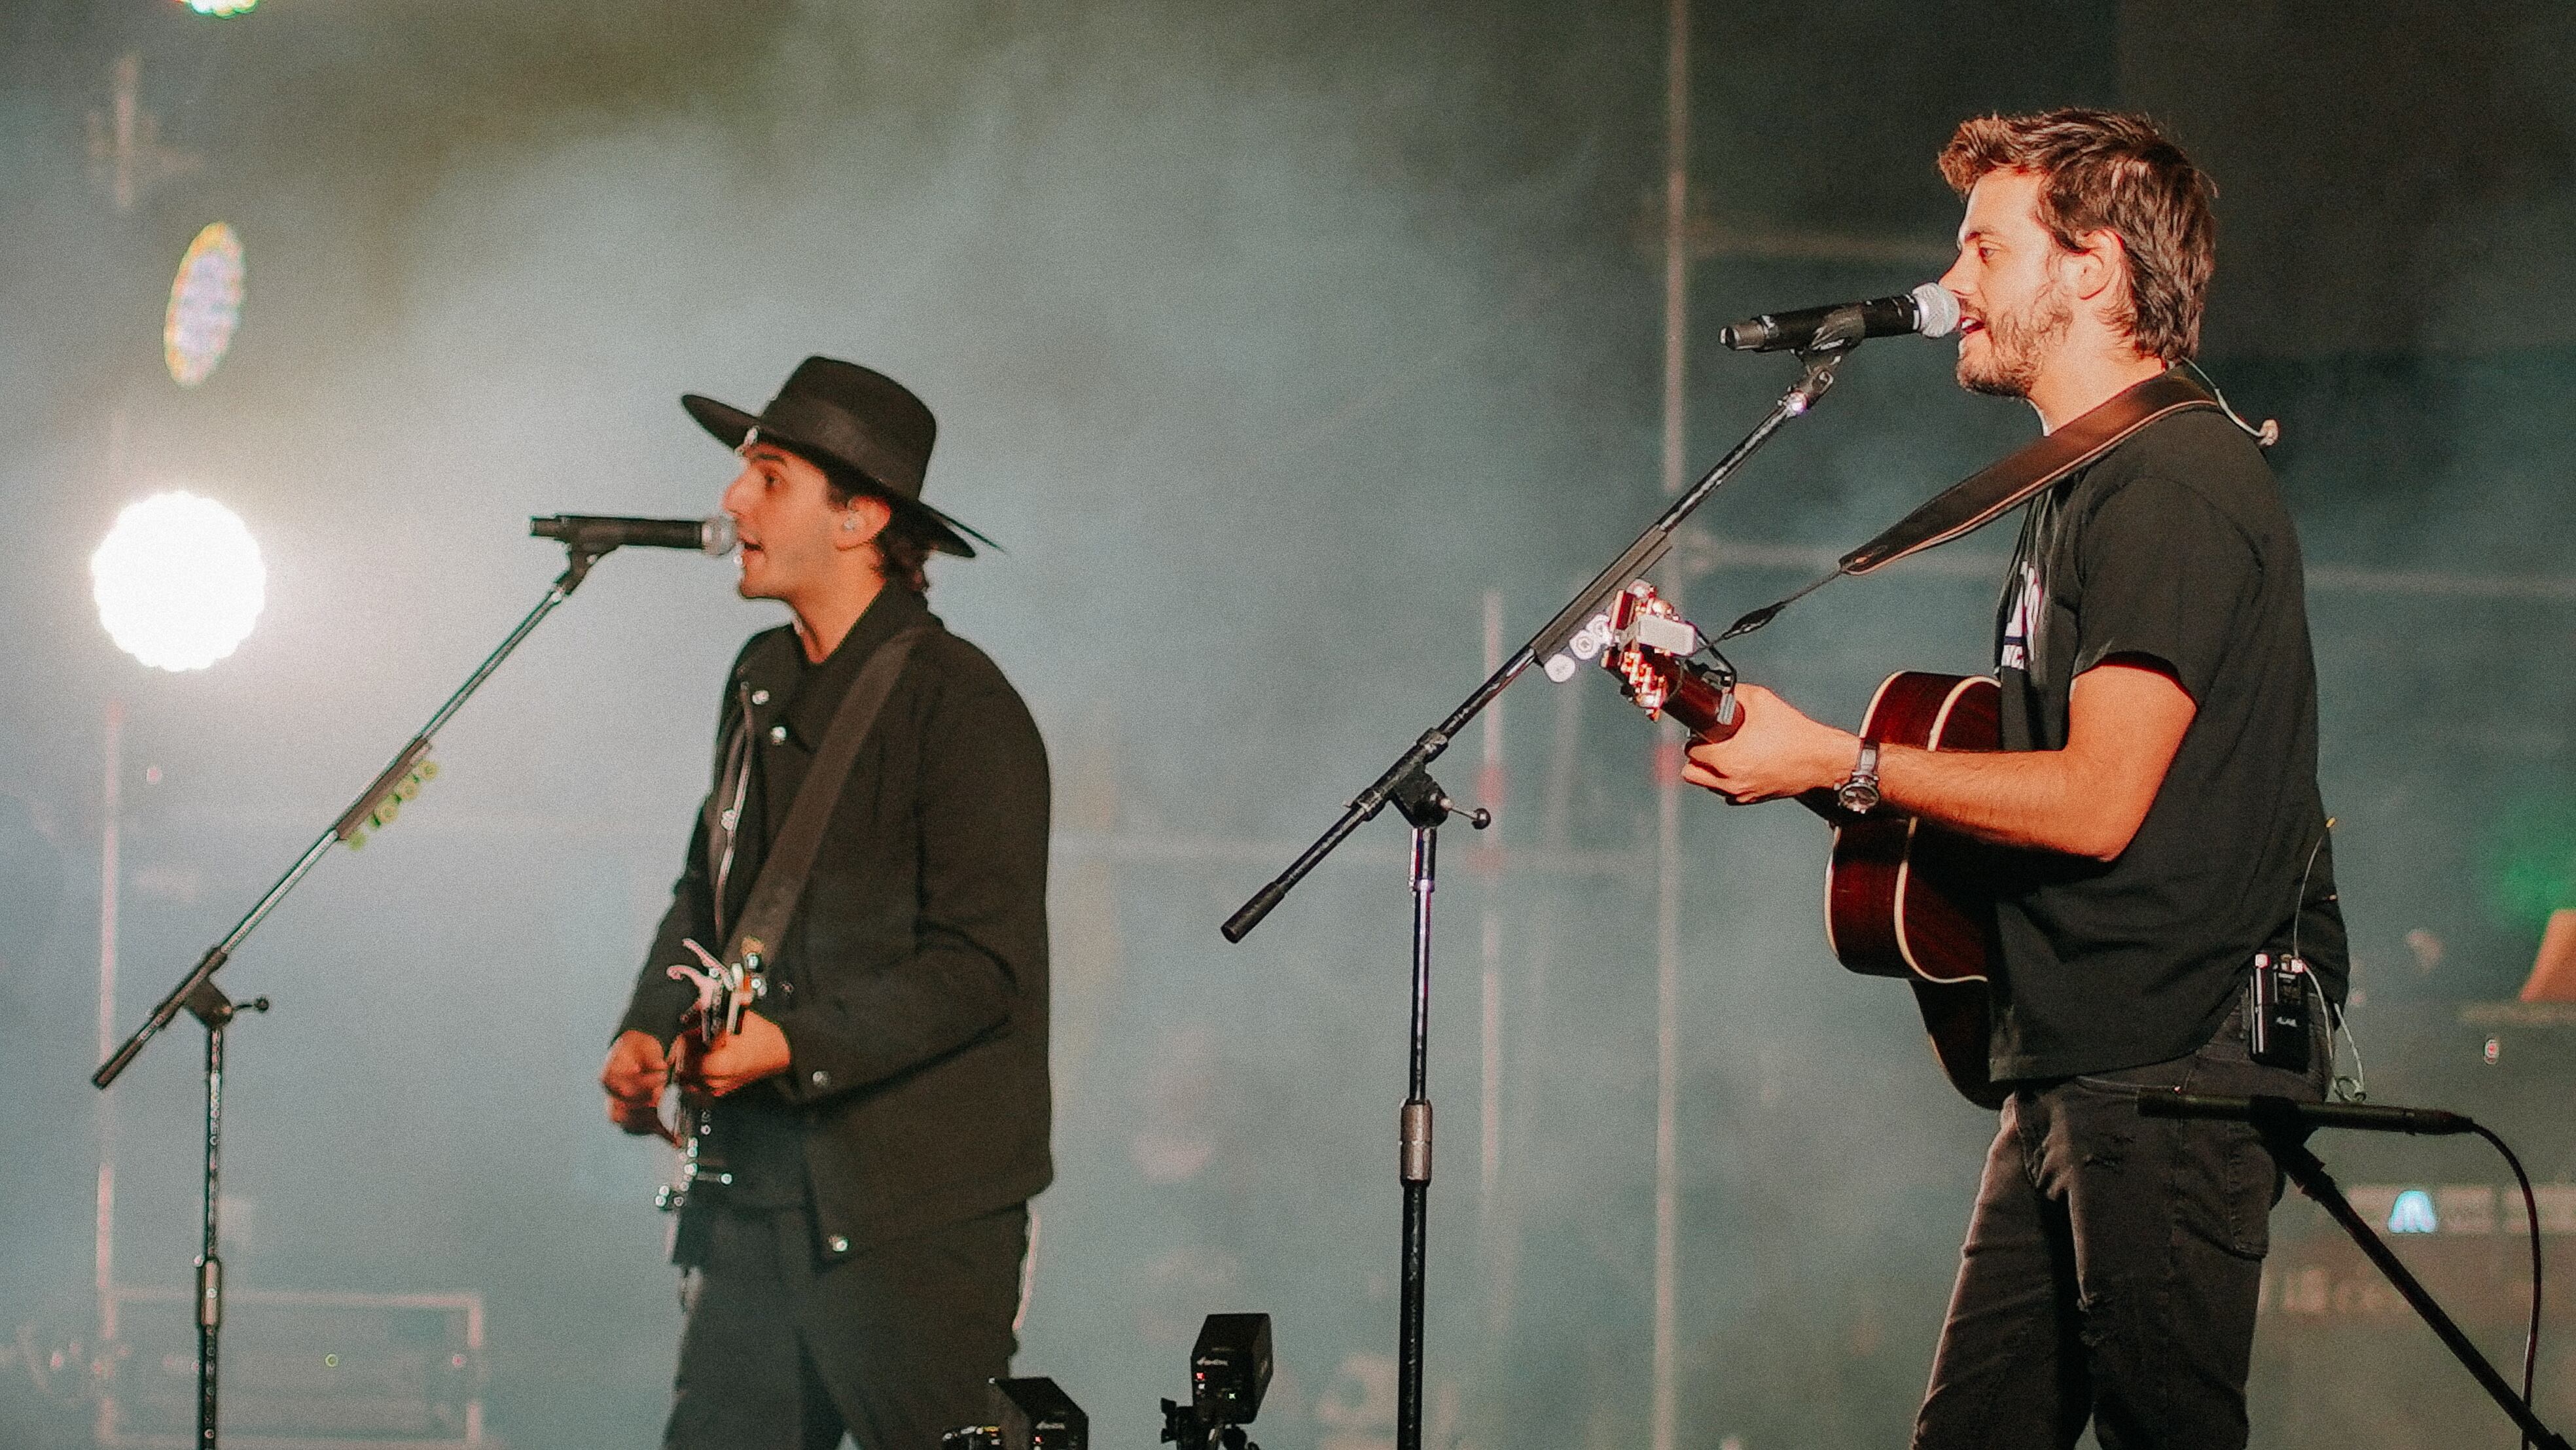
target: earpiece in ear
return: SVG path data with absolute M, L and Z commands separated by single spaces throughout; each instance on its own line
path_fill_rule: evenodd
M 857 520 L 854 518 L 849 518 L 845 517 L 840 525 L 844 531 L 854 530 L 857 526 Z

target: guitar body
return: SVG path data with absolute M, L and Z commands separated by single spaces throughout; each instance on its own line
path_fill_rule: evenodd
M 1827 876 L 1827 936 L 1840 962 L 1854 972 L 1946 983 L 1985 980 L 1993 950 L 1993 907 L 1978 879 L 1980 847 L 1899 814 L 1844 817 L 1837 826 Z M 1883 682 L 1867 713 L 1861 733 L 1884 744 L 1931 750 L 1993 751 L 2000 747 L 1995 680 L 1902 671 Z
M 1989 1078 L 1988 979 L 1997 948 L 1994 903 L 1988 883 L 1994 860 L 1992 849 L 1901 815 L 1849 816 L 1836 808 L 1829 793 L 1817 792 L 1802 801 L 1836 827 L 1826 888 L 1828 941 L 1840 963 L 1853 972 L 1908 980 L 1939 1064 L 1960 1095 L 1985 1108 L 2000 1108 L 2004 1095 Z M 1700 637 L 1642 582 L 1617 596 L 1604 625 L 1603 665 L 1620 679 L 1622 690 L 1651 714 L 1669 713 L 1700 739 L 1725 739 L 1742 723 L 1732 675 L 1694 662 Z M 1932 750 L 1991 751 L 2000 748 L 1999 686 L 1993 678 L 1902 672 L 1888 678 L 1872 701 L 1862 733 L 1880 742 Z
M 1840 817 L 1826 874 L 1827 938 L 1839 961 L 1855 973 L 1904 978 L 1912 984 L 1937 1058 L 1958 1091 L 1981 1106 L 2000 1106 L 2001 1096 L 1987 1076 L 1989 1032 L 1987 981 L 1997 949 L 1990 849 L 1903 815 Z M 1999 688 L 1995 679 L 1901 671 L 1882 684 L 1866 715 L 1862 733 L 1883 743 L 1933 750 L 1991 751 L 1999 748 Z

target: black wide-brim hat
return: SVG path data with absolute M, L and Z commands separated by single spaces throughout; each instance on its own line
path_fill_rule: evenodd
M 928 537 L 939 551 L 970 559 L 977 553 L 964 536 L 992 545 L 990 538 L 921 501 L 925 473 L 937 432 L 935 417 L 920 399 L 896 380 L 864 366 L 814 355 L 801 362 L 763 412 L 754 415 L 701 395 L 687 394 L 680 399 L 685 410 L 727 448 L 738 450 L 755 438 L 785 448 L 837 476 L 844 485 L 882 498 Z

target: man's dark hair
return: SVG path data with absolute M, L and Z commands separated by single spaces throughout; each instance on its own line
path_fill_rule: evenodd
M 2174 363 L 2196 355 L 2215 248 L 2215 184 L 2144 116 L 2072 107 L 2039 114 L 1979 117 L 1962 123 L 1938 158 L 1943 177 L 1964 198 L 1978 179 L 1994 171 L 2023 171 L 2043 178 L 2038 218 L 2059 245 L 2073 251 L 2086 233 L 2108 228 L 2120 237 L 2127 261 L 2127 293 L 2114 319 L 2141 353 Z
M 916 595 L 927 595 L 926 559 L 935 551 L 935 542 L 900 504 L 889 502 L 893 512 L 890 521 L 874 540 L 883 580 Z M 841 467 L 823 467 L 832 504 L 843 508 L 863 494 L 885 499 L 884 491 Z

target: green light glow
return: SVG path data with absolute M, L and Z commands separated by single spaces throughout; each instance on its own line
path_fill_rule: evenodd
M 258 0 L 180 0 L 186 7 L 199 14 L 220 18 L 224 18 L 247 13 L 256 8 Z
M 2486 891 L 2492 906 L 2513 925 L 2537 931 L 2556 910 L 2576 907 L 2576 799 L 2554 796 L 2534 799 L 2505 811 L 2491 838 L 2484 871 Z

